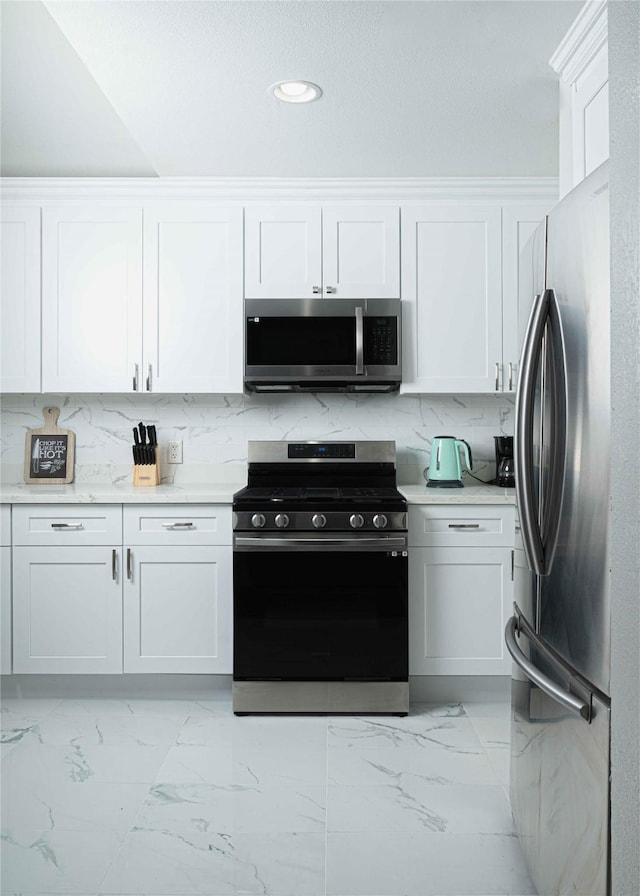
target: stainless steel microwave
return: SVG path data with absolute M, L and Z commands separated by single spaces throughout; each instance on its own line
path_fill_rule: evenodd
M 245 388 L 255 392 L 310 391 L 389 392 L 398 390 L 401 380 L 401 301 L 397 300 L 277 299 L 245 300 Z

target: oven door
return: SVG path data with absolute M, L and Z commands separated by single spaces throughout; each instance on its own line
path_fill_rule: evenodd
M 361 538 L 317 537 L 252 537 L 236 536 L 234 547 L 234 681 L 408 681 L 408 561 L 405 535 Z

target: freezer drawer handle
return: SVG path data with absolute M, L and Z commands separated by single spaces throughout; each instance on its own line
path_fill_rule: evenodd
M 539 646 L 538 639 L 517 619 L 514 615 L 508 621 L 505 631 L 505 640 L 507 648 L 517 666 L 526 674 L 528 678 L 550 697 L 567 709 L 578 714 L 589 723 L 591 720 L 591 707 L 589 703 L 575 696 L 559 685 L 539 670 L 522 652 L 517 642 L 516 635 L 522 633 Z

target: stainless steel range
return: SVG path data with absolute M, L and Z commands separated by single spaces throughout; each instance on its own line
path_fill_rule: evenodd
M 233 707 L 235 714 L 287 712 L 378 713 L 407 714 L 409 707 L 408 670 L 408 585 L 407 502 L 396 488 L 396 454 L 394 441 L 318 442 L 266 442 L 249 442 L 248 486 L 234 496 L 233 578 L 234 594 L 234 644 Z

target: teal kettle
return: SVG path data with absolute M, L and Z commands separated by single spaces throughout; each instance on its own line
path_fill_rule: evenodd
M 424 472 L 427 479 L 427 487 L 463 488 L 460 450 L 463 450 L 467 469 L 472 471 L 472 455 L 470 445 L 465 441 L 449 436 L 440 436 L 432 438 L 430 464 L 428 470 Z

